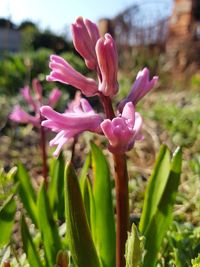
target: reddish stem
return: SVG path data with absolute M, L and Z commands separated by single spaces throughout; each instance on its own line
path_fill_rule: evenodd
M 116 201 L 116 225 L 117 223 L 116 232 L 116 267 L 125 267 L 125 246 L 127 238 L 127 233 L 129 229 L 129 209 L 128 186 L 128 176 L 126 160 L 126 154 L 113 154 L 113 158 L 115 167 L 115 179 Z M 115 116 L 112 105 L 111 99 L 101 94 L 100 96 L 104 109 L 107 118 L 112 120 Z
M 99 96 L 101 100 L 101 102 L 102 104 L 107 118 L 111 120 L 115 117 L 115 114 L 113 109 L 112 104 L 110 97 L 105 96 L 102 94 L 99 95 Z
M 129 208 L 128 187 L 128 177 L 126 159 L 126 155 L 124 154 L 113 154 L 113 157 L 115 165 L 115 179 L 116 201 L 116 219 L 117 223 L 116 232 L 116 267 L 125 267 L 125 246 L 127 238 L 127 233 L 129 229 Z
M 40 143 L 42 155 L 42 170 L 45 186 L 47 190 L 48 187 L 48 172 L 47 161 L 46 144 L 46 135 L 45 130 L 43 126 L 41 126 L 40 129 Z M 42 122 L 42 118 L 41 116 L 41 120 Z

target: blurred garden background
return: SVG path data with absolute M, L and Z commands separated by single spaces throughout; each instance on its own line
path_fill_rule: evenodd
M 98 7 L 89 3 L 76 1 L 77 14 L 97 22 L 102 35 L 108 32 L 116 39 L 119 56 L 119 69 L 118 78 L 120 86 L 119 93 L 114 99 L 115 103 L 127 95 L 138 72 L 146 66 L 150 69 L 151 76 L 158 75 L 159 81 L 156 87 L 139 103 L 138 108 L 144 119 L 143 132 L 145 141 L 136 143 L 135 149 L 127 153 L 129 172 L 130 207 L 134 222 L 139 221 L 147 181 L 152 170 L 159 147 L 163 143 L 167 144 L 173 152 L 177 146 L 183 147 L 183 169 L 174 212 L 174 222 L 164 241 L 157 266 L 191 266 L 191 259 L 196 257 L 200 251 L 200 0 L 129 1 L 120 1 L 114 9 L 115 1 L 111 1 L 107 6 L 102 3 L 98 14 Z M 86 67 L 83 60 L 73 47 L 70 32 L 70 23 L 77 17 L 71 18 L 74 11 L 70 9 L 70 5 L 67 0 L 63 5 L 61 13 L 58 2 L 54 15 L 51 0 L 49 4 L 35 4 L 33 11 L 38 9 L 38 15 L 21 14 L 23 3 L 12 6 L 12 1 L 3 0 L 0 6 L 4 12 L 0 18 L 0 167 L 2 173 L 7 172 L 20 161 L 24 164 L 31 173 L 33 185 L 37 188 L 42 178 L 41 167 L 41 161 L 37 131 L 30 125 L 20 125 L 9 120 L 9 115 L 16 104 L 26 107 L 19 90 L 26 85 L 31 85 L 33 78 L 38 78 L 44 89 L 44 95 L 47 96 L 52 88 L 57 87 L 63 92 L 56 109 L 63 113 L 69 102 L 75 96 L 75 89 L 66 85 L 47 82 L 46 77 L 49 73 L 49 55 L 58 54 L 68 61 L 78 71 L 87 76 L 93 76 Z M 76 156 L 75 161 L 77 169 L 82 166 L 87 153 L 89 140 L 93 139 L 100 147 L 105 148 L 105 141 L 86 133 L 80 139 L 76 146 Z M 12 183 L 6 175 L 2 175 L 0 183 L 0 204 L 4 201 L 12 189 Z M 90 101 L 97 111 L 101 112 L 101 106 L 94 96 Z M 70 156 L 71 143 L 65 146 L 64 154 L 67 160 Z M 31 2 L 29 10 L 30 14 L 34 1 L 26 1 Z M 59 25 L 59 19 L 63 23 L 63 27 Z M 48 147 L 49 158 L 52 153 Z

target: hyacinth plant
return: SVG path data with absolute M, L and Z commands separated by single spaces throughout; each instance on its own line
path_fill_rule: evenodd
M 57 157 L 63 145 L 71 138 L 84 131 L 90 131 L 95 133 L 104 134 L 109 143 L 108 148 L 113 155 L 115 170 L 116 210 L 116 267 L 125 267 L 125 245 L 129 228 L 128 180 L 126 157 L 125 153 L 133 148 L 135 141 L 142 139 L 141 129 L 142 125 L 142 119 L 139 113 L 135 111 L 135 107 L 139 100 L 154 87 L 158 79 L 157 75 L 150 79 L 149 69 L 145 68 L 139 72 L 128 96 L 120 102 L 116 110 L 113 109 L 112 98 L 117 94 L 119 87 L 117 79 L 118 65 L 118 58 L 116 45 L 111 35 L 107 33 L 104 37 L 100 37 L 97 26 L 89 20 L 79 17 L 72 26 L 72 30 L 73 42 L 76 50 L 83 58 L 87 67 L 95 72 L 97 76 L 97 81 L 93 79 L 85 77 L 74 69 L 62 58 L 56 55 L 52 55 L 50 59 L 50 64 L 51 72 L 46 81 L 56 81 L 74 86 L 81 91 L 83 95 L 89 97 L 97 95 L 104 109 L 104 115 L 95 113 L 95 112 L 86 99 L 81 99 L 78 105 L 70 112 L 62 114 L 58 113 L 48 106 L 44 106 L 40 109 L 42 116 L 47 119 L 42 122 L 42 126 L 46 127 L 57 133 L 56 137 L 49 144 L 53 146 L 57 146 L 55 153 Z
M 51 92 L 47 100 L 43 98 L 43 90 L 41 85 L 38 79 L 34 78 L 32 82 L 32 88 L 34 93 L 33 97 L 31 93 L 31 89 L 29 86 L 25 86 L 25 87 L 21 89 L 21 93 L 24 100 L 25 100 L 29 107 L 30 111 L 34 113 L 34 115 L 31 115 L 26 112 L 23 108 L 18 105 L 15 106 L 9 117 L 12 121 L 19 123 L 28 124 L 32 124 L 32 125 L 40 130 L 40 143 L 42 155 L 43 165 L 42 163 L 43 169 L 43 175 L 46 186 L 47 188 L 48 180 L 47 155 L 46 150 L 46 145 L 45 130 L 43 126 L 41 126 L 41 123 L 43 119 L 40 110 L 41 106 L 46 103 L 47 104 L 52 107 L 54 107 L 57 103 L 61 96 L 61 92 L 58 88 L 54 88 Z
M 181 150 L 177 149 L 171 160 L 170 152 L 166 145 L 161 146 L 151 177 L 149 178 L 139 225 L 131 225 L 129 213 L 128 174 L 126 152 L 134 148 L 135 141 L 143 141 L 142 128 L 142 117 L 136 110 L 137 104 L 156 84 L 158 77 L 154 76 L 151 80 L 149 71 L 146 67 L 138 73 L 129 94 L 114 107 L 113 99 L 120 89 L 117 79 L 118 65 L 118 58 L 116 45 L 111 35 L 107 33 L 101 38 L 97 26 L 89 20 L 79 17 L 71 27 L 74 46 L 77 51 L 83 58 L 87 67 L 96 74 L 96 79 L 85 77 L 62 58 L 56 55 L 51 55 L 49 67 L 52 71 L 47 77 L 47 81 L 55 81 L 70 85 L 78 89 L 74 99 L 68 106 L 64 113 L 58 113 L 53 108 L 60 96 L 58 89 L 54 89 L 50 95 L 49 100 L 44 101 L 42 97 L 42 88 L 36 79 L 33 83 L 35 98 L 31 96 L 29 87 L 22 88 L 22 95 L 34 113 L 33 117 L 17 105 L 9 117 L 16 122 L 29 123 L 41 130 L 41 137 L 43 144 L 43 163 L 46 169 L 43 173 L 45 182 L 41 186 L 39 192 L 35 191 L 31 183 L 30 178 L 23 165 L 19 164 L 12 175 L 16 183 L 16 189 L 26 212 L 22 212 L 21 225 L 21 237 L 25 254 L 29 265 L 35 267 L 53 266 L 64 267 L 154 267 L 156 263 L 158 253 L 167 230 L 172 220 L 172 212 L 181 172 Z M 63 146 L 71 139 L 78 140 L 78 136 L 85 131 L 104 136 L 107 141 L 107 147 L 113 158 L 115 187 L 115 202 L 113 199 L 110 170 L 107 160 L 99 147 L 91 142 L 91 152 L 87 155 L 78 179 L 73 166 L 73 155 L 66 167 L 62 153 Z M 0 209 L 0 225 L 3 233 L 0 237 L 0 248 L 8 244 L 14 222 L 16 210 L 16 202 L 12 195 Z M 56 146 L 54 153 L 54 158 L 49 161 L 49 173 L 44 161 L 45 141 L 45 128 L 57 133 L 50 142 L 50 146 Z M 90 104 L 88 99 L 93 96 L 98 96 L 103 112 L 98 114 Z M 31 233 L 27 224 L 26 215 L 30 218 L 36 230 L 36 234 Z M 10 266 L 10 261 L 5 257 L 2 266 Z M 0 172 L 0 178 L 7 175 Z M 18 257 L 17 262 L 24 265 Z

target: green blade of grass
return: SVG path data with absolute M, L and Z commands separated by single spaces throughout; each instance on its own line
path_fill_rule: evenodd
M 36 201 L 36 195 L 30 180 L 30 178 L 27 172 L 22 164 L 21 163 L 18 165 L 18 169 L 17 172 L 15 176 L 15 180 L 20 183 L 19 184 L 18 189 L 19 195 L 25 209 L 35 225 L 38 226 L 37 210 Z
M 47 266 L 53 266 L 56 262 L 56 256 L 58 252 L 62 247 L 61 242 L 61 240 L 58 233 L 58 227 L 55 222 L 53 216 L 53 212 L 50 206 L 46 190 L 44 184 L 42 184 L 41 188 L 38 195 L 38 212 L 39 228 L 41 232 L 42 236 L 43 243 L 45 251 L 45 253 L 47 261 Z
M 50 202 L 51 207 L 53 210 L 56 216 L 56 218 L 61 219 L 59 220 L 64 221 L 64 172 L 65 166 L 64 159 L 62 153 L 61 153 L 58 158 L 58 159 L 53 158 L 50 163 L 50 179 L 48 187 L 48 194 Z
M 145 232 L 145 240 L 146 238 L 145 247 L 146 253 L 144 257 L 143 267 L 151 267 L 155 266 L 157 253 L 158 253 L 165 234 L 172 221 L 173 213 L 173 205 L 175 201 L 175 198 L 179 184 L 181 171 L 182 155 L 181 149 L 177 149 L 176 153 L 175 153 L 171 163 L 170 171 L 164 191 L 158 205 L 157 209 L 152 218 L 150 223 L 147 228 Z
M 14 196 L 10 196 L 1 208 L 0 211 L 0 247 L 1 247 L 9 243 L 10 237 L 11 235 L 14 222 L 15 215 L 16 209 L 16 203 L 13 197 Z
M 40 257 L 40 256 L 36 248 L 30 233 L 27 225 L 25 221 L 25 219 L 22 215 L 21 224 L 21 233 L 23 245 L 24 250 L 26 254 L 28 262 L 29 262 L 30 266 L 39 267 L 43 267 Z
M 98 252 L 102 260 L 103 266 L 107 267 L 111 267 L 115 266 L 115 253 L 116 255 L 115 248 L 116 245 L 115 228 L 114 211 L 113 206 L 111 190 L 111 184 L 109 168 L 108 164 L 101 150 L 97 146 L 92 143 L 91 145 L 92 157 L 92 167 L 94 179 L 93 184 L 94 202 L 95 200 L 96 213 L 95 234 L 96 240 L 95 240 Z
M 66 215 L 67 235 L 69 247 L 72 255 L 73 260 L 76 266 L 81 267 L 100 267 L 100 264 L 91 234 L 88 223 L 81 194 L 79 183 L 77 177 L 73 168 L 71 164 L 69 163 L 66 168 L 65 185 L 65 211 Z
M 140 222 L 139 227 L 140 232 L 143 234 L 145 233 L 148 226 L 151 222 L 151 220 L 155 213 L 157 209 L 159 203 L 164 191 L 167 181 L 170 170 L 170 153 L 168 147 L 164 145 L 160 149 L 153 172 L 150 178 L 149 179 L 145 195 L 144 203 Z

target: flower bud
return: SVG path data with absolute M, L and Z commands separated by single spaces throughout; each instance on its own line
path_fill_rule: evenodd
M 106 96 L 112 96 L 116 94 L 118 90 L 117 74 L 118 68 L 118 57 L 116 45 L 111 35 L 109 34 L 105 34 L 105 37 L 98 40 L 96 47 L 96 51 L 98 63 L 101 74 L 101 78 L 99 87 L 99 91 L 100 91 Z
M 76 21 L 71 27 L 72 34 L 74 46 L 77 51 L 84 59 L 87 67 L 92 70 L 96 69 L 97 64 L 97 60 L 95 50 L 95 46 L 97 41 L 100 37 L 98 28 L 97 28 L 96 24 L 93 23 L 89 20 L 81 18 L 83 17 L 78 17 Z

